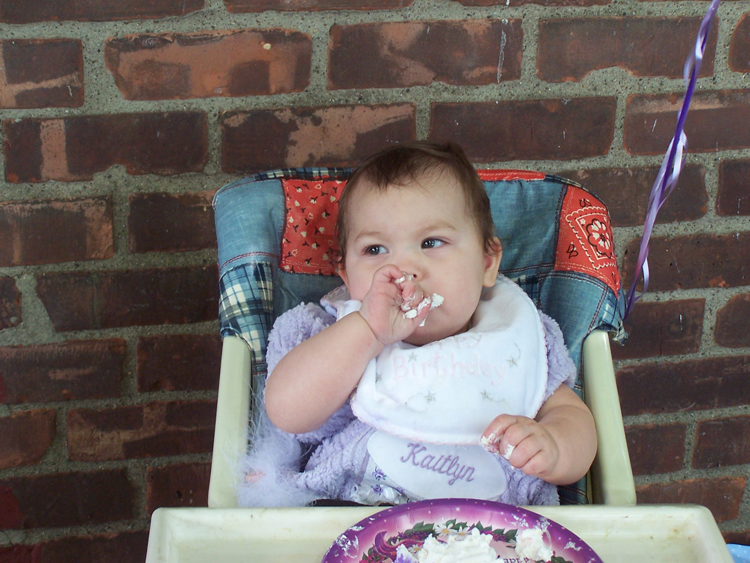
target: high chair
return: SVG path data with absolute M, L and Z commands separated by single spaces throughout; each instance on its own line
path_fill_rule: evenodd
M 251 397 L 259 396 L 266 378 L 265 353 L 268 332 L 277 316 L 301 302 L 317 302 L 323 295 L 343 282 L 336 275 L 330 259 L 338 201 L 351 169 L 302 168 L 262 173 L 230 183 L 216 192 L 214 203 L 219 255 L 220 295 L 219 316 L 223 347 L 208 505 L 215 508 L 236 507 L 239 460 L 247 448 L 247 430 L 252 418 Z M 540 309 L 557 321 L 580 375 L 576 387 L 593 413 L 597 425 L 598 454 L 588 476 L 576 485 L 561 489 L 561 502 L 635 506 L 636 499 L 610 351 L 608 331 L 622 340 L 622 293 L 613 247 L 609 214 L 601 201 L 573 182 L 541 173 L 509 170 L 479 171 L 490 198 L 497 234 L 504 246 L 500 272 L 520 285 Z

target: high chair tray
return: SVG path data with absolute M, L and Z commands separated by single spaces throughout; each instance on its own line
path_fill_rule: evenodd
M 376 507 L 317 507 L 286 509 L 253 509 L 161 508 L 153 512 L 146 563 L 319 563 L 330 545 L 344 530 L 381 509 Z M 732 563 L 732 559 L 712 515 L 705 507 L 690 505 L 648 505 L 624 507 L 590 505 L 558 507 L 534 507 L 530 509 L 566 527 L 592 547 L 605 563 L 652 563 L 693 562 Z

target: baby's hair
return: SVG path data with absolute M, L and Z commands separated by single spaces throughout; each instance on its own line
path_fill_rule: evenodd
M 390 147 L 372 156 L 359 167 L 348 180 L 346 188 L 340 200 L 337 222 L 337 232 L 339 247 L 338 263 L 343 265 L 346 250 L 349 202 L 361 184 L 368 183 L 382 192 L 392 186 L 398 187 L 420 182 L 433 175 L 450 174 L 463 189 L 468 213 L 474 220 L 484 241 L 484 246 L 486 254 L 497 254 L 501 249 L 496 241 L 495 227 L 492 217 L 489 199 L 482 181 L 460 146 L 451 142 L 439 144 L 423 141 L 401 143 Z

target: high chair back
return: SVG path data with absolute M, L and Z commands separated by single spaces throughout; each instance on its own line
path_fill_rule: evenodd
M 304 168 L 262 173 L 227 184 L 216 193 L 214 203 L 219 255 L 220 294 L 219 315 L 221 334 L 224 339 L 209 497 L 209 507 L 236 507 L 235 485 L 238 481 L 238 461 L 247 446 L 247 426 L 251 418 L 251 397 L 261 397 L 266 375 L 265 354 L 268 332 L 277 316 L 301 302 L 315 302 L 342 282 L 335 273 L 333 258 L 337 205 L 352 169 Z M 503 249 L 500 272 L 520 285 L 538 307 L 557 321 L 579 373 L 576 389 L 592 410 L 597 426 L 599 451 L 589 479 L 560 490 L 562 503 L 635 504 L 635 494 L 614 376 L 607 332 L 624 339 L 622 323 L 623 300 L 608 211 L 599 199 L 573 182 L 541 173 L 509 170 L 479 171 L 490 199 L 493 218 Z

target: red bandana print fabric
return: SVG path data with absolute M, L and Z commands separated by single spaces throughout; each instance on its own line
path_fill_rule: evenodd
M 602 281 L 616 293 L 620 288 L 620 281 L 615 257 L 612 230 L 607 210 L 601 202 L 589 193 L 577 187 L 569 186 L 564 199 L 560 217 L 559 234 L 556 252 L 555 271 L 573 271 L 586 273 Z
M 337 250 L 335 228 L 339 199 L 345 186 L 345 181 L 325 179 L 317 180 L 283 179 L 282 184 L 285 196 L 286 218 L 284 233 L 282 238 L 280 263 L 283 271 L 298 273 L 336 275 L 334 260 Z
M 508 169 L 486 169 L 484 170 L 477 170 L 479 177 L 484 181 L 504 181 L 525 180 L 529 181 L 536 180 L 545 180 L 545 174 L 540 172 Z

